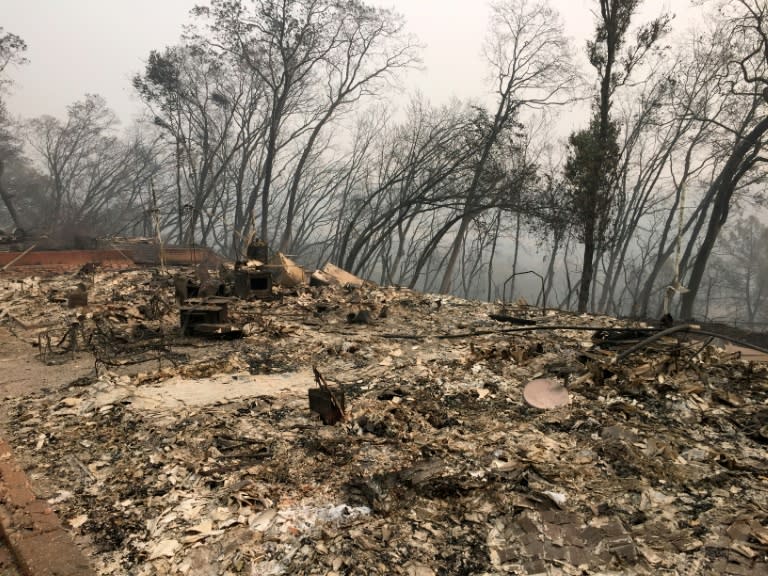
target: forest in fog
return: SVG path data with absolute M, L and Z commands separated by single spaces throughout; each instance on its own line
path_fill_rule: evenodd
M 591 0 L 594 26 L 585 46 L 566 37 L 560 14 L 543 0 L 494 0 L 483 45 L 466 47 L 483 53 L 489 83 L 477 99 L 438 105 L 404 87 L 403 76 L 421 65 L 422 46 L 400 14 L 357 0 L 213 0 L 195 9 L 179 42 L 146 53 L 144 69 L 125 71 L 144 107 L 143 117 L 130 125 L 121 124 L 106 99 L 91 93 L 70 104 L 64 117 L 19 118 L 4 100 L 14 88 L 14 72 L 27 64 L 25 39 L 0 27 L 0 235 L 12 239 L 45 235 L 62 246 L 73 246 L 78 237 L 160 236 L 165 243 L 205 245 L 232 259 L 243 259 L 249 245 L 260 240 L 311 268 L 328 261 L 372 281 L 489 300 L 524 295 L 531 304 L 643 318 L 708 318 L 763 330 L 768 323 L 768 229 L 764 143 L 768 143 L 768 3 L 764 0 L 713 0 L 694 3 L 695 24 L 674 21 L 672 13 L 641 19 L 642 0 Z M 557 137 L 558 118 L 580 114 L 577 131 Z M 541 278 L 509 281 L 511 273 L 530 271 Z

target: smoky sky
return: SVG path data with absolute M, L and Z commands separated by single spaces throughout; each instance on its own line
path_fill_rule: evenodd
M 141 71 L 149 52 L 178 42 L 183 26 L 190 22 L 189 10 L 202 0 L 1 0 L 0 5 L 0 26 L 25 38 L 29 48 L 27 65 L 10 69 L 9 76 L 15 82 L 7 101 L 12 114 L 25 118 L 48 114 L 62 117 L 67 105 L 90 93 L 101 94 L 125 123 L 140 112 L 141 105 L 131 86 L 131 77 Z M 375 5 L 394 9 L 405 17 L 407 28 L 424 46 L 422 68 L 402 78 L 403 89 L 418 91 L 435 103 L 444 103 L 453 98 L 483 100 L 491 89 L 482 55 L 482 47 L 489 15 L 488 3 L 481 0 L 375 0 Z M 572 39 L 574 51 L 583 58 L 584 44 L 593 31 L 595 0 L 554 0 L 550 3 L 561 13 L 566 32 Z M 646 0 L 638 19 L 649 18 L 665 10 L 677 14 L 676 26 L 684 25 L 690 2 L 686 0 Z

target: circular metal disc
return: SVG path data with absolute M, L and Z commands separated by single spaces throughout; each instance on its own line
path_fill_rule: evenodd
M 558 381 L 550 379 L 535 379 L 527 383 L 522 394 L 527 403 L 535 407 L 543 409 L 550 409 L 568 405 L 570 401 L 567 389 Z

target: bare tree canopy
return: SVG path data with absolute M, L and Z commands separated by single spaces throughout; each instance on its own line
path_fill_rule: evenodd
M 471 180 L 464 194 L 465 200 L 457 232 L 449 253 L 440 287 L 440 292 L 448 292 L 451 287 L 456 264 L 472 219 L 482 213 L 481 184 L 485 178 L 494 147 L 499 143 L 502 134 L 513 126 L 522 107 L 562 103 L 567 100 L 577 76 L 571 57 L 570 47 L 564 35 L 559 16 L 547 3 L 524 0 L 507 0 L 493 4 L 489 38 L 485 50 L 491 68 L 496 98 L 496 109 L 488 117 L 483 135 L 478 142 L 478 157 Z
M 3 96 L 11 81 L 7 77 L 6 70 L 9 65 L 14 64 L 19 65 L 27 62 L 24 54 L 27 49 L 26 42 L 18 35 L 5 31 L 0 26 L 0 195 L 14 225 L 18 229 L 23 228 L 21 219 L 16 209 L 13 195 L 9 193 L 3 182 L 3 178 L 7 162 L 12 158 L 17 156 L 19 152 L 19 145 L 18 140 L 13 132 Z
M 721 314 L 712 294 L 743 294 L 745 283 L 714 271 L 739 262 L 733 244 L 759 235 L 745 232 L 744 212 L 764 210 L 766 110 L 768 93 L 768 9 L 762 0 L 711 0 L 695 3 L 699 23 L 684 35 L 666 13 L 642 22 L 643 0 L 593 0 L 594 28 L 584 51 L 589 70 L 580 70 L 558 12 L 547 2 L 496 0 L 490 4 L 484 42 L 473 48 L 482 57 L 487 84 L 472 98 L 437 105 L 405 89 L 410 72 L 421 67 L 422 48 L 399 13 L 356 0 L 215 0 L 192 11 L 190 24 L 175 44 L 152 49 L 133 83 L 146 112 L 136 124 L 122 128 L 105 100 L 91 94 L 70 105 L 65 116 L 13 120 L 0 99 L 0 221 L 5 229 L 34 228 L 68 242 L 76 231 L 94 235 L 150 230 L 170 242 L 207 245 L 235 259 L 245 259 L 251 247 L 289 253 L 308 266 L 331 260 L 359 275 L 431 291 L 492 299 L 506 289 L 568 308 L 639 316 Z M 11 72 L 25 60 L 26 43 L 18 36 L 0 29 L 0 90 L 11 88 Z M 507 280 L 524 263 L 544 278 L 537 296 L 524 281 Z M 764 304 L 752 282 L 741 319 L 754 322 Z M 564 136 L 564 118 L 580 127 Z
M 289 186 L 283 232 L 279 235 L 281 249 L 290 249 L 294 232 L 297 198 L 304 173 L 321 133 L 331 121 L 365 96 L 373 96 L 395 78 L 395 72 L 418 63 L 418 46 L 403 30 L 402 18 L 390 11 L 369 6 L 362 2 L 340 2 L 333 0 L 292 0 L 285 2 L 261 1 L 253 3 L 214 0 L 209 8 L 198 8 L 197 15 L 209 18 L 207 43 L 245 65 L 258 78 L 265 91 L 267 131 L 262 169 L 260 235 L 265 241 L 272 237 L 270 211 L 278 152 L 286 139 L 291 140 L 301 134 L 306 134 Z
M 48 177 L 49 185 L 38 221 L 46 232 L 64 241 L 72 240 L 76 236 L 87 236 L 119 231 L 122 225 L 130 222 L 131 212 L 136 210 L 138 194 L 156 166 L 140 139 L 132 142 L 121 140 L 114 132 L 119 121 L 100 96 L 88 95 L 85 99 L 69 106 L 66 121 L 47 116 L 31 120 L 28 125 L 27 138 L 43 166 Z

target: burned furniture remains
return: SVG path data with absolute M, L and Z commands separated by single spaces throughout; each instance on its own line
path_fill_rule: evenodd
M 234 294 L 241 299 L 247 299 L 252 298 L 261 299 L 270 298 L 272 294 L 273 281 L 271 272 L 260 270 L 254 270 L 240 269 L 235 272 Z
M 235 338 L 243 337 L 243 333 L 241 329 L 231 325 L 228 320 L 229 301 L 225 298 L 209 298 L 204 300 L 194 301 L 180 307 L 180 326 L 183 335 L 203 336 L 220 339 Z

